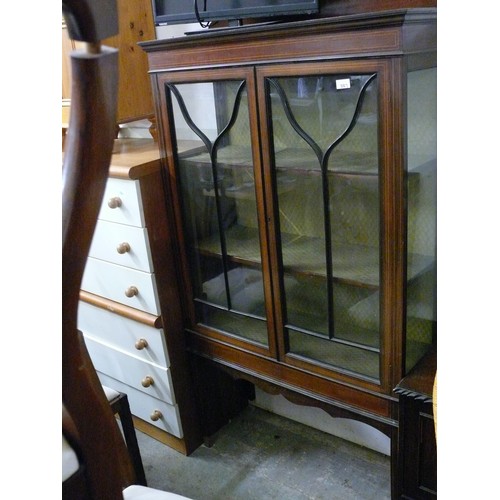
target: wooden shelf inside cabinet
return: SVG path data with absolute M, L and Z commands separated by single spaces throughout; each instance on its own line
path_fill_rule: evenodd
M 219 197 L 255 203 L 255 184 L 253 176 L 252 152 L 247 146 L 225 146 L 216 152 L 216 168 L 219 173 L 219 186 L 216 193 Z M 333 281 L 374 289 L 379 287 L 379 254 L 376 245 L 353 244 L 349 245 L 333 244 Z M 329 179 L 341 188 L 358 189 L 366 193 L 378 194 L 379 185 L 378 158 L 372 154 L 357 152 L 334 151 L 328 173 Z M 281 246 L 283 253 L 283 270 L 287 273 L 322 278 L 326 278 L 326 262 L 320 257 L 324 254 L 325 240 L 302 234 L 299 228 L 296 233 L 281 232 Z M 318 160 L 310 148 L 286 148 L 276 153 L 276 191 L 279 196 L 288 194 L 293 198 L 296 188 L 301 186 L 304 177 L 309 178 L 322 175 Z M 216 192 L 213 184 L 212 159 L 204 146 L 198 141 L 195 148 L 179 153 L 180 164 L 199 179 L 200 194 L 206 198 L 205 223 L 215 209 Z M 235 225 L 227 229 L 226 238 L 228 248 L 237 249 L 237 253 L 229 252 L 228 257 L 232 262 L 249 266 L 261 266 L 258 228 Z M 408 255 L 408 276 L 409 282 L 432 268 L 432 260 L 427 256 L 414 253 Z M 200 240 L 198 250 L 206 256 L 221 256 L 218 233 Z M 408 174 L 410 186 L 415 185 L 424 171 L 430 170 L 428 164 L 412 168 Z M 289 261 L 301 265 L 288 265 Z M 288 214 L 280 210 L 285 218 Z
M 366 153 L 349 151 L 335 151 L 332 155 L 332 161 L 328 172 L 346 175 L 359 175 L 376 176 L 378 172 L 377 165 L 378 159 L 374 155 Z M 284 148 L 275 152 L 275 163 L 276 169 L 290 169 L 297 173 L 308 174 L 316 172 L 320 174 L 320 167 L 318 159 L 311 148 Z M 241 146 L 226 146 L 217 151 L 216 159 L 218 168 L 253 168 L 253 162 L 251 150 L 247 147 Z M 196 167 L 212 166 L 212 158 L 201 143 L 198 148 L 184 152 L 180 158 L 187 166 Z
M 378 248 L 358 245 L 335 245 L 332 249 L 333 259 L 334 281 L 377 290 L 379 283 L 379 276 L 378 272 L 379 260 Z M 300 274 L 322 278 L 326 277 L 325 261 L 318 258 L 324 251 L 325 243 L 323 239 L 283 233 L 281 242 L 284 260 L 284 272 L 291 274 Z M 251 266 L 260 263 L 260 250 L 258 246 L 258 238 L 257 229 L 239 226 L 235 225 L 226 232 L 228 247 L 238 249 L 238 254 L 229 254 L 229 258 L 234 262 L 243 263 Z M 412 254 L 409 258 L 409 280 L 418 277 L 431 267 L 431 258 L 422 255 Z M 206 255 L 220 256 L 220 245 L 217 236 L 212 239 L 203 240 L 200 244 L 199 250 Z M 300 262 L 300 265 L 287 265 L 286 262 Z

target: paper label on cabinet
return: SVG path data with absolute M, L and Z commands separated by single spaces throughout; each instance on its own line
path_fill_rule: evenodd
M 349 89 L 351 86 L 350 79 L 348 78 L 344 79 L 342 79 L 336 80 L 336 89 L 338 90 L 345 89 Z

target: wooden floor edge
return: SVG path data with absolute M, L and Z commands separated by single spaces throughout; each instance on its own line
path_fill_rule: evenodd
M 135 416 L 132 416 L 135 428 L 140 431 L 149 436 L 181 453 L 187 456 L 187 451 L 186 446 L 184 440 L 176 437 L 166 432 L 159 429 L 153 425 Z

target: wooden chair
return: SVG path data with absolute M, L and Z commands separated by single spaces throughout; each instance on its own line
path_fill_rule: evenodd
M 118 73 L 117 50 L 101 46 L 100 41 L 116 34 L 118 30 L 116 0 L 62 0 L 63 12 L 71 38 L 84 42 L 86 49 L 71 55 L 73 77 L 72 108 L 63 166 L 62 219 L 63 252 L 62 259 L 62 361 L 63 500 L 143 499 L 147 500 L 180 499 L 185 497 L 139 485 L 130 457 L 112 408 L 95 371 L 81 334 L 76 327 L 81 281 L 106 183 L 115 134 Z
M 142 460 L 134 426 L 131 412 L 127 394 L 115 390 L 103 385 L 104 392 L 114 414 L 119 416 L 122 430 L 128 452 L 134 471 L 136 484 L 146 486 L 147 484 Z

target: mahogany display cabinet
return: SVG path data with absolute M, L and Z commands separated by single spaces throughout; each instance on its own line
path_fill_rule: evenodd
M 172 263 L 178 273 L 177 291 L 182 298 L 184 327 L 175 333 L 183 338 L 194 362 L 193 375 L 207 416 L 226 403 L 213 369 L 299 403 L 320 407 L 333 416 L 350 417 L 367 423 L 389 435 L 392 445 L 393 496 L 398 496 L 397 463 L 399 404 L 394 388 L 436 342 L 436 9 L 409 9 L 374 13 L 204 31 L 178 38 L 141 43 L 148 57 L 157 115 L 170 232 L 175 235 L 178 259 Z

